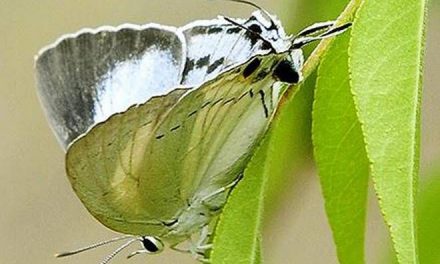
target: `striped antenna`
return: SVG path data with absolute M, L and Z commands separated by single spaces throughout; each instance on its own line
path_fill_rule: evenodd
M 350 27 L 351 27 L 352 23 L 347 23 L 340 26 L 333 28 L 328 29 L 328 30 L 321 34 L 316 36 L 309 36 L 310 32 L 309 30 L 308 35 L 302 34 L 300 32 L 299 37 L 294 37 L 291 49 L 297 49 L 302 47 L 310 43 L 315 41 L 324 39 L 338 35 L 342 33 L 348 29 Z M 317 27 L 317 31 L 322 30 L 322 28 Z
M 140 240 L 138 239 L 140 238 L 136 238 L 129 240 L 129 241 L 122 245 L 109 255 L 99 264 L 106 264 L 110 262 L 116 255 L 129 246 L 133 243 Z
M 102 246 L 105 245 L 119 241 L 124 240 L 131 238 L 133 238 L 133 236 L 129 235 L 126 236 L 118 237 L 104 241 L 100 242 L 81 248 L 71 251 L 64 252 L 55 254 L 55 257 L 60 258 L 74 255 L 79 253 L 97 248 Z

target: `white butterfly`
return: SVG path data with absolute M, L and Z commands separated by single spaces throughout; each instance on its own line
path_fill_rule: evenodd
M 133 242 L 140 241 L 144 247 L 128 256 L 143 253 L 157 253 L 162 251 L 165 242 L 173 248 L 200 232 L 197 242 L 186 250 L 203 261 L 205 251 L 210 248 L 207 226 L 224 206 L 231 188 L 238 182 L 247 163 L 268 127 L 278 103 L 281 84 L 293 84 L 300 81 L 303 58 L 301 47 L 310 42 L 339 34 L 350 25 L 333 28 L 334 22 L 317 23 L 305 29 L 295 36 L 287 36 L 278 19 L 259 7 L 249 19 L 233 19 L 225 17 L 194 22 L 179 28 L 153 24 L 85 29 L 73 35 L 66 35 L 39 53 L 36 62 L 38 89 L 41 100 L 51 125 L 61 144 L 66 150 L 66 168 L 68 177 L 75 192 L 92 215 L 110 229 L 129 235 L 58 255 L 67 256 L 119 240 L 129 240 L 103 260 L 104 264 Z M 254 5 L 245 1 L 236 1 Z

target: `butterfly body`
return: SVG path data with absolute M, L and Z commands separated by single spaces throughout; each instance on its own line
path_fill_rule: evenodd
M 226 201 L 228 190 L 209 197 L 213 193 L 232 182 L 239 177 L 252 152 L 268 125 L 276 103 L 272 101 L 272 90 L 273 76 L 268 74 L 263 78 L 257 76 L 269 71 L 277 61 L 267 57 L 255 72 L 245 79 L 242 72 L 249 64 L 245 64 L 235 73 L 228 71 L 223 74 L 227 76 L 209 81 L 199 90 L 175 90 L 166 96 L 173 102 L 183 93 L 188 93 L 179 99 L 179 103 L 172 106 L 160 122 L 154 121 L 146 112 L 151 110 L 155 98 L 146 103 L 131 108 L 122 115 L 114 115 L 104 123 L 93 128 L 84 136 L 79 138 L 68 150 L 66 160 L 69 178 L 81 200 L 87 205 L 90 212 L 105 225 L 118 232 L 140 235 L 146 234 L 161 237 L 173 242 L 186 239 L 193 233 L 208 223 L 214 216 L 218 214 Z M 244 90 L 236 87 L 237 79 L 246 83 Z M 98 162 L 103 158 L 111 163 Z M 96 173 L 108 176 L 102 179 Z M 166 155 L 173 152 L 174 156 Z
M 37 79 L 40 98 L 55 134 L 66 151 L 66 171 L 73 189 L 88 211 L 99 221 L 112 230 L 141 237 L 145 247 L 160 249 L 162 241 L 175 245 L 190 238 L 205 227 L 221 212 L 230 191 L 240 179 L 245 167 L 268 128 L 276 109 L 283 85 L 300 82 L 303 57 L 300 45 L 295 46 L 295 37 L 287 36 L 278 20 L 263 10 L 257 10 L 248 20 L 224 18 L 194 22 L 180 28 L 149 24 L 143 26 L 125 25 L 118 27 L 105 27 L 94 30 L 88 29 L 66 36 L 41 51 L 36 61 Z M 330 23 L 316 27 L 328 28 Z M 312 39 L 306 37 L 302 41 L 306 43 Z

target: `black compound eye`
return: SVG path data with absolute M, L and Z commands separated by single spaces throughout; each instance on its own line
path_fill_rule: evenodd
M 274 77 L 283 82 L 289 83 L 291 84 L 298 83 L 300 78 L 299 74 L 295 68 L 292 62 L 286 59 L 279 62 L 275 69 L 273 73 Z
M 145 249 L 150 252 L 153 253 L 158 252 L 159 250 L 158 246 L 152 241 L 148 238 L 147 237 L 143 237 L 142 239 L 142 243 Z
M 243 76 L 246 78 L 250 76 L 252 74 L 257 70 L 261 63 L 261 60 L 259 58 L 255 58 L 247 65 L 243 71 Z

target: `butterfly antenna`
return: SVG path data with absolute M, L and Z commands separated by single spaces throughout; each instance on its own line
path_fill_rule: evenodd
M 131 253 L 127 256 L 127 259 L 129 259 L 137 255 L 142 254 L 146 254 L 150 253 L 150 252 L 144 249 L 140 250 L 138 250 Z
M 110 262 L 116 255 L 129 246 L 133 243 L 140 240 L 137 238 L 136 238 L 129 240 L 129 241 L 122 245 L 105 258 L 100 264 L 106 264 Z
M 249 1 L 241 0 L 225 0 L 231 2 L 235 2 L 245 4 L 253 7 L 259 10 L 263 11 L 265 10 L 261 8 L 261 7 L 254 3 Z
M 327 30 L 335 25 L 335 21 L 328 21 L 326 22 L 319 22 L 305 28 L 301 31 L 295 36 L 296 38 L 308 36 L 315 34 L 324 30 Z
M 115 242 L 123 240 L 130 238 L 132 238 L 134 237 L 130 235 L 128 236 L 124 236 L 115 238 L 97 243 L 81 248 L 80 248 L 76 250 L 65 252 L 55 254 L 55 257 L 60 258 L 74 255 L 79 253 L 97 248 L 101 246 L 109 244 Z
M 257 9 L 263 13 L 270 21 L 273 24 L 271 25 L 276 25 L 276 24 L 273 20 L 271 15 L 264 9 L 258 5 L 250 1 L 242 0 L 224 0 L 226 1 L 239 3 L 251 6 Z
M 301 31 L 298 35 L 293 41 L 292 48 L 290 49 L 295 49 L 300 48 L 307 44 L 315 41 L 320 40 L 338 35 L 342 33 L 348 29 L 350 27 L 351 27 L 352 23 L 350 22 L 334 28 L 332 28 L 321 34 L 317 36 L 303 36 L 305 35 L 300 33 L 303 32 L 308 29 L 306 28 L 305 30 Z

